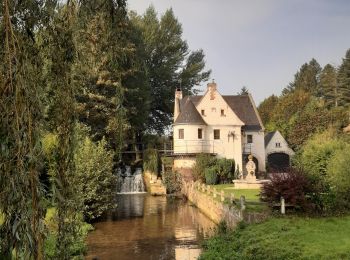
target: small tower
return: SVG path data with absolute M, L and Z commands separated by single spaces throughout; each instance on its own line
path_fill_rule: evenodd
M 182 92 L 181 88 L 177 88 L 175 92 L 174 110 L 174 123 L 176 119 L 177 118 L 181 111 L 180 110 L 180 101 L 182 98 Z

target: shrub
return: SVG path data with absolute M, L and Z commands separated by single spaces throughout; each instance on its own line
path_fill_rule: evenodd
M 166 171 L 162 173 L 162 179 L 166 188 L 168 194 L 179 192 L 181 189 L 182 181 L 181 174 L 176 171 L 174 172 L 168 171 Z
M 196 157 L 196 162 L 193 168 L 193 171 L 195 180 L 200 180 L 204 182 L 206 179 L 205 175 L 205 171 L 206 169 L 215 165 L 217 159 L 208 154 L 205 154 L 201 153 L 203 154 L 198 154 Z
M 314 136 L 307 142 L 303 148 L 297 155 L 294 160 L 294 164 L 303 170 L 306 174 L 315 192 L 310 195 L 311 200 L 319 210 L 323 211 L 334 210 L 339 207 L 336 194 L 340 195 L 335 188 L 334 178 L 329 175 L 337 176 L 341 169 L 333 170 L 337 168 L 337 161 L 347 146 L 345 141 L 336 137 L 336 132 L 333 130 L 329 130 Z
M 322 178 L 326 176 L 328 163 L 333 155 L 337 150 L 342 150 L 346 144 L 345 142 L 339 139 L 334 138 L 335 132 L 329 129 L 328 131 L 318 134 L 312 137 L 305 145 L 302 150 L 298 155 L 294 163 L 304 169 L 304 171 L 314 177 Z
M 260 195 L 261 200 L 270 203 L 268 204 L 272 207 L 274 203 L 279 203 L 282 196 L 284 198 L 287 204 L 293 205 L 295 209 L 308 210 L 312 209 L 313 205 L 308 198 L 308 194 L 313 193 L 310 182 L 305 175 L 301 172 L 294 169 L 289 169 L 287 173 L 276 173 L 272 174 L 271 178 L 271 182 L 265 183 L 262 187 Z
M 55 208 L 48 208 L 46 213 L 45 220 L 45 224 L 47 228 L 48 233 L 45 238 L 44 245 L 44 249 L 45 259 L 54 259 L 57 254 L 56 250 L 57 238 L 57 231 L 58 227 L 57 218 L 57 213 Z M 70 259 L 83 259 L 83 256 L 86 251 L 87 247 L 85 242 L 89 231 L 93 229 L 92 225 L 82 221 L 82 217 L 80 214 L 79 220 L 75 222 L 78 226 L 77 230 L 79 230 L 77 236 L 72 244 L 67 249 L 70 253 Z
M 328 165 L 327 170 L 328 179 L 330 183 L 332 192 L 334 192 L 336 199 L 337 208 L 345 208 L 350 209 L 350 169 L 349 165 L 350 151 L 350 145 L 348 145 L 342 150 L 337 150 L 330 160 Z
M 218 177 L 216 167 L 211 167 L 206 169 L 205 170 L 205 180 L 206 184 L 211 185 L 213 185 L 217 183 Z
M 152 149 L 150 148 L 146 150 L 145 151 L 143 157 L 143 168 L 145 171 L 149 171 L 158 175 L 158 174 L 160 170 L 160 160 L 158 152 L 156 149 Z
M 224 183 L 231 182 L 232 179 L 234 179 L 234 172 L 235 164 L 234 160 L 230 159 L 220 158 L 222 159 L 218 159 L 215 165 L 215 167 L 220 178 L 220 183 Z
M 76 172 L 75 179 L 75 186 L 84 205 L 83 213 L 85 218 L 88 220 L 94 219 L 100 216 L 106 211 L 115 207 L 116 183 L 116 177 L 112 174 L 113 166 L 113 154 L 105 148 L 106 142 L 104 139 L 96 144 L 86 137 L 84 141 L 76 151 L 74 156 Z

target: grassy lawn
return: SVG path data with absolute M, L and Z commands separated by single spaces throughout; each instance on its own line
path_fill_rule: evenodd
M 259 201 L 259 197 L 260 189 L 235 189 L 233 184 L 220 184 L 218 185 L 211 185 L 212 188 L 216 188 L 217 191 L 220 192 L 223 190 L 225 194 L 225 195 L 229 196 L 232 192 L 237 200 L 238 199 L 243 195 L 246 199 L 248 201 L 254 201 L 258 202 Z
M 216 188 L 217 192 L 219 192 L 224 191 L 225 195 L 225 196 L 229 197 L 231 193 L 233 193 L 235 198 L 235 201 L 238 203 L 241 196 L 245 196 L 246 200 L 246 211 L 251 212 L 262 212 L 267 210 L 268 209 L 266 204 L 264 203 L 260 203 L 259 198 L 260 189 L 235 189 L 233 185 L 234 184 L 221 184 L 219 185 L 211 185 L 212 188 Z M 219 195 L 216 199 L 216 200 L 220 201 L 220 197 Z M 229 202 L 224 202 L 227 203 Z
M 206 242 L 201 259 L 350 259 L 350 216 L 345 217 L 315 218 L 292 217 L 278 218 L 272 218 L 263 223 L 244 226 L 244 225 L 239 226 L 236 230 L 222 233 L 211 238 Z

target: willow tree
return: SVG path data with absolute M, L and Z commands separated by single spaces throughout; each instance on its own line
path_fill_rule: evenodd
M 78 233 L 79 210 L 80 204 L 76 194 L 75 190 L 72 186 L 74 178 L 74 131 L 76 119 L 74 78 L 74 72 L 72 68 L 75 60 L 76 54 L 74 39 L 74 30 L 76 22 L 76 18 L 77 4 L 73 1 L 69 1 L 62 7 L 58 6 L 58 11 L 55 16 L 51 26 L 47 28 L 47 33 L 49 53 L 49 70 L 48 74 L 50 87 L 54 94 L 52 107 L 53 127 L 53 131 L 57 134 L 58 142 L 55 158 L 56 164 L 53 171 L 53 196 L 55 205 L 57 209 L 57 220 L 58 224 L 56 250 L 56 255 L 57 259 L 69 259 L 72 253 L 74 241 L 76 240 Z
M 39 48 L 34 36 L 36 29 L 40 28 L 43 3 L 39 1 L 31 2 L 21 2 L 5 0 L 0 9 L 0 42 L 1 46 L 0 51 L 0 162 L 0 211 L 5 219 L 0 228 L 0 255 L 9 257 L 14 253 L 16 258 L 43 259 L 43 245 L 42 241 L 43 235 L 42 212 L 40 200 L 41 192 L 39 177 L 40 148 L 39 137 L 41 116 L 40 95 L 40 78 L 42 66 L 39 56 Z

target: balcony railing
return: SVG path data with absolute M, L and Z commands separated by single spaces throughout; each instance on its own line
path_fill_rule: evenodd
M 173 149 L 174 149 L 174 154 L 179 154 L 198 153 L 211 153 L 215 154 L 220 153 L 224 153 L 224 151 L 223 142 L 219 140 L 176 140 L 176 144 L 175 142 Z
M 253 144 L 251 143 L 245 143 L 247 144 L 243 144 L 243 148 L 242 151 L 243 149 L 243 154 L 251 154 L 253 146 Z

